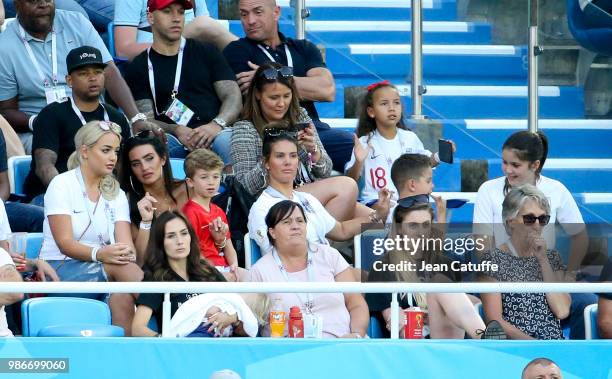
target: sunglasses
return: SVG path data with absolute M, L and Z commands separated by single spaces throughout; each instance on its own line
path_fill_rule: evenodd
M 265 77 L 266 80 L 271 81 L 276 81 L 281 77 L 287 79 L 293 77 L 293 69 L 287 66 L 283 66 L 279 68 L 269 68 L 262 71 L 259 75 L 259 77 Z
M 430 198 L 428 194 L 420 194 L 422 195 L 417 195 L 400 199 L 397 201 L 397 205 L 403 208 L 409 208 L 418 203 L 424 203 L 428 204 L 430 202 Z
M 546 215 L 536 216 L 532 214 L 522 215 L 523 223 L 527 225 L 531 225 L 535 224 L 536 220 L 538 221 L 540 225 L 546 225 L 549 223 L 550 219 L 550 215 Z
M 274 138 L 282 136 L 287 136 L 294 139 L 297 139 L 297 130 L 278 128 L 267 128 L 263 130 L 264 138 L 271 139 L 269 138 Z
M 115 123 L 107 121 L 101 121 L 97 124 L 102 130 L 107 131 L 111 131 L 117 134 L 121 134 L 121 127 Z

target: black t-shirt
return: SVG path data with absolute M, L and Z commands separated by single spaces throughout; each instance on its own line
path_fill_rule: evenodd
M 52 103 L 43 108 L 37 117 L 33 125 L 32 160 L 30 171 L 24 183 L 24 190 L 27 196 L 31 198 L 45 192 L 46 188 L 35 173 L 36 167 L 35 153 L 36 149 L 48 149 L 57 153 L 57 160 L 55 166 L 59 173 L 67 172 L 67 162 L 69 157 L 75 150 L 74 139 L 77 132 L 82 126 L 80 119 L 72 108 L 71 101 L 67 101 L 60 103 Z M 131 133 L 129 122 L 123 114 L 108 104 L 100 105 L 94 112 L 81 112 L 86 122 L 97 120 L 104 120 L 104 110 L 106 109 L 110 121 L 118 124 L 122 129 L 122 140 L 128 139 Z
M 194 128 L 212 121 L 218 114 L 222 104 L 214 88 L 214 83 L 218 81 L 229 80 L 235 81 L 235 76 L 224 57 L 214 45 L 201 43 L 191 39 L 187 39 L 184 51 L 182 69 L 177 98 L 195 113 L 187 126 Z M 157 112 L 163 112 L 168 108 L 172 101 L 171 97 L 174 84 L 178 55 L 170 56 L 161 55 L 151 48 L 150 58 L 154 69 L 154 77 L 157 108 Z M 153 99 L 149 81 L 147 55 L 147 50 L 136 57 L 126 70 L 125 78 L 135 100 Z M 173 124 L 174 122 L 164 115 L 155 115 L 157 120 Z
M 286 44 L 292 57 L 294 76 L 301 77 L 306 77 L 309 70 L 320 67 L 325 68 L 326 66 L 319 50 L 314 44 L 306 40 L 295 40 L 291 38 L 286 38 L 282 33 L 278 33 L 282 43 L 274 49 L 262 44 L 262 45 L 274 59 L 277 62 L 284 65 L 288 65 L 288 61 L 285 49 Z M 247 65 L 248 60 L 255 64 L 260 65 L 267 62 L 270 62 L 270 58 L 258 47 L 259 42 L 246 38 L 242 38 L 232 42 L 225 47 L 223 53 L 229 64 L 236 74 L 243 72 L 253 70 Z M 321 123 L 313 101 L 301 101 L 300 105 L 306 109 L 311 119 L 320 127 L 319 124 L 326 125 Z
M 161 333 L 162 327 L 162 307 L 164 299 L 164 293 L 141 293 L 136 301 L 136 305 L 144 305 L 152 309 L 155 318 L 157 323 L 158 329 Z M 171 318 L 181 305 L 191 298 L 201 294 L 199 293 L 175 293 L 170 294 L 171 310 Z M 186 282 L 183 278 L 177 274 L 172 269 L 169 273 L 172 279 L 167 281 L 182 282 Z M 145 278 L 145 281 L 149 281 L 150 278 Z

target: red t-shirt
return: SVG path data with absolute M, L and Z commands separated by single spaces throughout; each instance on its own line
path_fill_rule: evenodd
M 199 241 L 199 245 L 202 256 L 215 266 L 220 266 L 227 267 L 229 265 L 224 256 L 219 255 L 219 249 L 216 247 L 208 226 L 215 218 L 220 217 L 224 223 L 228 224 L 227 218 L 223 210 L 212 202 L 210 205 L 210 213 L 204 207 L 190 199 L 184 206 L 182 210 L 194 229 Z M 227 239 L 230 240 L 231 236 L 228 229 L 227 235 Z

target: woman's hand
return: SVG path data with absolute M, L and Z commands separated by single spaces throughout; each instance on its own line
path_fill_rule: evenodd
M 531 254 L 537 258 L 539 262 L 546 261 L 548 260 L 546 252 L 547 251 L 546 242 L 544 238 L 540 237 L 535 238 L 531 239 L 529 246 Z
M 124 265 L 136 261 L 136 256 L 132 250 L 131 250 L 129 245 L 122 243 L 115 243 L 117 244 L 107 245 L 99 249 L 97 253 L 97 260 L 103 263 L 108 264 L 115 264 Z
M 147 192 L 146 192 L 144 197 L 137 203 L 137 207 L 143 222 L 151 222 L 153 218 L 155 209 L 156 211 L 155 205 L 157 202 L 157 200 Z
M 210 333 L 214 332 L 216 337 L 222 336 L 222 332 L 229 326 L 239 321 L 237 314 L 231 315 L 224 312 L 218 312 L 208 318 L 208 321 L 211 325 L 207 332 L 211 332 Z
M 18 254 L 17 254 L 10 252 L 9 253 L 16 267 L 17 271 L 21 272 L 25 272 L 32 271 L 33 267 L 31 266 L 26 258 Z
M 228 225 L 224 223 L 220 217 L 215 218 L 208 226 L 212 237 L 216 245 L 221 245 L 225 241 L 228 229 Z
M 299 144 L 308 152 L 312 154 L 314 162 L 317 162 L 320 156 L 317 148 L 315 136 L 315 131 L 313 124 L 308 124 L 310 125 L 303 130 L 298 131 L 297 139 Z
M 39 259 L 34 262 L 37 268 L 37 277 L 39 281 L 46 281 L 47 277 L 51 279 L 51 281 L 61 281 L 57 274 L 55 270 L 44 260 Z
M 361 163 L 364 162 L 370 152 L 373 149 L 371 143 L 368 143 L 367 147 L 364 147 L 359 140 L 358 136 L 354 134 L 353 133 L 354 151 L 355 157 L 357 161 Z

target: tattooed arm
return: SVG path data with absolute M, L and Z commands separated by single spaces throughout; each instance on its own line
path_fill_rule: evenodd
M 0 267 L 0 282 L 22 282 L 22 278 L 21 276 L 13 264 L 7 264 Z M 24 294 L 18 293 L 0 293 L 0 306 L 12 304 L 18 301 L 22 300 Z
M 45 187 L 48 186 L 52 179 L 59 174 L 58 170 L 55 166 L 57 159 L 57 153 L 49 149 L 39 148 L 34 151 L 34 158 L 36 162 L 36 169 L 35 173 Z
M 222 80 L 214 82 L 214 89 L 222 104 L 217 117 L 221 118 L 226 121 L 228 125 L 233 123 L 237 119 L 242 108 L 242 98 L 239 87 L 235 81 L 231 80 Z

